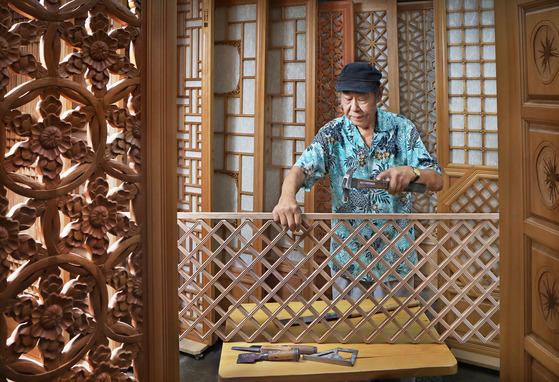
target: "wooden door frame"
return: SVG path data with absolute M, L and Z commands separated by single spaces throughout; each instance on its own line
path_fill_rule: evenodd
M 144 346 L 137 364 L 145 368 L 140 375 L 147 381 L 179 381 L 179 351 L 178 290 L 177 205 L 178 197 L 176 169 L 177 165 L 176 140 L 177 113 L 176 109 L 177 79 L 176 39 L 177 11 L 176 0 L 161 0 L 142 3 L 143 46 L 141 50 L 142 70 L 142 116 L 144 125 L 143 134 L 143 190 L 145 211 L 143 233 L 144 328 Z

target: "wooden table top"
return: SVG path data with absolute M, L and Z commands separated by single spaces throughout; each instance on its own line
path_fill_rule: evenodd
M 445 344 L 331 344 L 306 344 L 318 347 L 318 353 L 338 347 L 358 350 L 357 358 L 353 367 L 330 364 L 301 359 L 297 362 L 287 361 L 260 361 L 250 364 L 237 364 L 237 356 L 243 352 L 230 349 L 234 346 L 250 346 L 256 343 L 247 344 L 243 342 L 231 342 L 223 344 L 219 369 L 219 382 L 292 382 L 315 381 L 326 382 L 422 376 L 448 375 L 457 373 L 457 361 Z M 350 353 L 338 353 L 349 360 Z M 276 344 L 257 343 L 268 345 L 280 345 Z

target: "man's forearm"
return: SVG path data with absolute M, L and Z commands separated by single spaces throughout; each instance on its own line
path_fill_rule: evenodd
M 297 166 L 293 166 L 287 175 L 283 182 L 282 186 L 282 190 L 281 194 L 280 199 L 295 200 L 297 192 L 301 189 L 303 183 L 305 178 L 305 175 L 301 168 Z
M 444 184 L 443 177 L 435 171 L 430 169 L 420 169 L 421 175 L 417 182 L 422 183 L 426 185 L 428 191 L 438 191 L 442 190 Z

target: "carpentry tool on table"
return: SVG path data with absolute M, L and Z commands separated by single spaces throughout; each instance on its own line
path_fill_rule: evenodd
M 388 190 L 389 186 L 389 181 L 376 180 L 370 179 L 365 179 L 353 178 L 353 174 L 357 168 L 357 166 L 354 166 L 347 170 L 347 171 L 343 178 L 342 183 L 343 194 L 342 195 L 342 202 L 346 203 L 349 199 L 349 195 L 351 188 L 366 188 L 381 189 Z M 403 191 L 425 193 L 426 191 L 426 185 L 421 183 L 410 183 Z
M 311 355 L 303 355 L 303 360 L 306 360 L 331 364 L 341 365 L 346 366 L 354 366 L 355 361 L 359 350 L 354 349 L 338 348 L 340 347 L 332 349 Z M 351 353 L 351 357 L 349 360 L 339 355 L 339 352 L 344 352 Z
M 300 354 L 313 354 L 317 352 L 317 346 L 301 345 L 252 345 L 248 347 L 233 346 L 231 349 L 241 351 L 255 352 L 266 353 L 276 351 L 286 351 L 295 349 L 299 349 Z
M 300 357 L 300 353 L 299 349 L 295 348 L 295 349 L 279 351 L 273 351 L 266 353 L 242 353 L 238 355 L 237 363 L 253 363 L 264 360 L 269 361 L 299 361 Z

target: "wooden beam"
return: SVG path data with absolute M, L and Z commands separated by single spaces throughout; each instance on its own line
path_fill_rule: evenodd
M 176 40 L 177 6 L 174 0 L 145 2 L 142 10 L 143 40 L 142 85 L 142 115 L 143 121 L 142 141 L 143 169 L 142 192 L 146 213 L 144 217 L 142 246 L 144 301 L 143 351 L 135 365 L 142 370 L 142 380 L 159 381 L 179 381 L 178 316 L 178 275 L 177 268 L 178 260 L 177 237 L 177 204 L 176 147 L 174 143 L 176 139 L 177 114 L 176 110 L 177 78 Z

